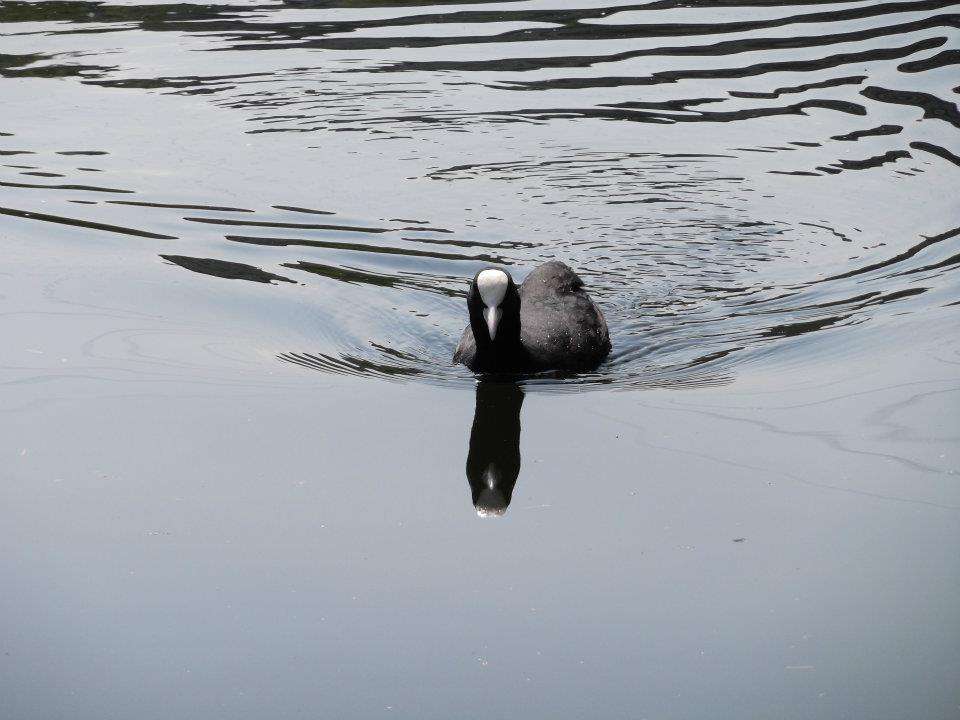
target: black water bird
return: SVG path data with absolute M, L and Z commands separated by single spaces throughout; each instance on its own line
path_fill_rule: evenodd
M 488 268 L 477 273 L 470 285 L 467 300 L 470 323 L 465 329 L 452 359 L 479 373 L 522 373 L 552 371 L 580 371 L 593 369 L 607 356 L 611 348 L 608 329 L 603 314 L 587 293 L 579 276 L 563 262 L 550 261 L 535 268 L 518 289 L 509 273 L 497 268 Z
M 480 516 L 503 515 L 509 506 L 521 466 L 520 443 L 520 413 L 524 397 L 524 390 L 517 383 L 502 383 L 483 380 L 477 384 L 475 413 L 469 441 L 469 448 L 466 465 L 466 474 L 471 490 L 473 504 Z

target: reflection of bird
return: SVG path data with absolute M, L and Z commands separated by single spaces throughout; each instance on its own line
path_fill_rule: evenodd
M 471 489 L 474 506 L 481 516 L 504 514 L 511 500 L 512 494 L 520 469 L 521 461 L 519 444 L 520 438 L 520 412 L 525 393 L 518 384 L 482 381 L 477 385 L 475 414 L 471 432 L 466 468 L 466 473 Z
M 467 297 L 470 323 L 464 331 L 453 358 L 477 373 L 515 373 L 554 370 L 586 370 L 595 367 L 606 357 L 611 347 L 607 325 L 601 312 L 584 289 L 582 280 L 566 265 L 556 260 L 541 265 L 531 272 L 518 290 L 511 276 L 503 270 L 490 268 L 480 271 L 472 281 Z

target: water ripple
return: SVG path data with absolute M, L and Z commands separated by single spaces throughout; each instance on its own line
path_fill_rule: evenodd
M 145 244 L 164 273 L 186 273 L 267 303 L 300 303 L 311 325 L 272 354 L 284 364 L 325 373 L 459 385 L 474 379 L 449 359 L 466 317 L 463 302 L 467 279 L 485 264 L 508 268 L 518 281 L 538 263 L 559 257 L 577 268 L 607 315 L 615 346 L 610 360 L 593 374 L 527 377 L 529 387 L 557 391 L 603 388 L 683 387 L 725 383 L 752 364 L 843 353 L 853 330 L 956 304 L 959 231 L 949 213 L 919 215 L 917 232 L 885 231 L 896 211 L 881 207 L 886 224 L 844 204 L 905 197 L 896 184 L 914 182 L 912 193 L 935 195 L 958 183 L 956 77 L 960 15 L 950 0 L 871 3 L 832 1 L 757 3 L 750 0 L 565 3 L 464 1 L 314 2 L 138 5 L 95 2 L 14 2 L 0 5 L 0 84 L 34 98 L 53 86 L 62 91 L 181 103 L 184 142 L 166 175 L 141 168 L 142 138 L 118 137 L 105 113 L 107 131 L 67 147 L 22 123 L 4 124 L 0 145 L 3 226 L 92 233 Z M 234 184 L 218 193 L 190 179 L 207 161 L 187 140 L 208 131 L 198 117 L 219 117 L 236 157 Z M 292 177 L 279 185 L 242 183 L 261 169 L 241 153 L 268 146 Z M 328 183 L 326 195 L 297 192 L 305 170 Z M 825 198 L 824 206 L 804 207 L 797 197 Z M 149 32 L 149 48 L 130 41 Z M 176 172 L 185 158 L 192 171 Z

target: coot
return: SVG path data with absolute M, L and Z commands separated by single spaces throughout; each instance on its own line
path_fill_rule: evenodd
M 455 363 L 461 363 L 477 373 L 521 373 L 551 371 L 580 371 L 595 368 L 608 354 L 611 348 L 607 325 L 601 312 L 584 289 L 582 279 L 570 268 L 560 261 L 550 261 L 534 269 L 518 289 L 509 273 L 497 268 L 488 268 L 477 273 L 470 285 L 467 300 L 470 322 L 464 331 L 453 358 Z

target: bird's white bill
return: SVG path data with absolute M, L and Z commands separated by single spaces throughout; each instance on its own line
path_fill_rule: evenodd
M 502 310 L 498 307 L 484 307 L 483 312 L 484 318 L 487 324 L 490 340 L 494 340 L 497 332 L 498 325 L 502 315 Z

